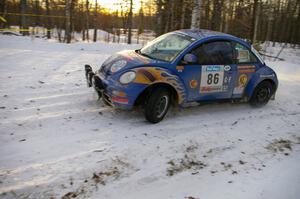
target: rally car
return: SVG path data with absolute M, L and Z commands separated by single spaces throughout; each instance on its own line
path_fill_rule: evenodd
M 268 67 L 255 49 L 247 42 L 234 36 L 218 32 L 199 29 L 201 30 L 180 30 L 168 33 L 161 36 L 148 43 L 142 48 L 134 51 L 130 50 L 122 51 L 110 57 L 94 73 L 90 65 L 85 65 L 85 71 L 88 87 L 94 87 L 99 97 L 107 104 L 122 109 L 130 109 L 137 105 L 142 105 L 144 109 L 145 118 L 152 123 L 160 122 L 164 117 L 168 111 L 170 104 L 178 105 L 183 107 L 193 102 L 216 101 L 222 100 L 241 101 L 249 101 L 251 105 L 258 107 L 265 105 L 269 100 L 274 98 L 278 85 L 276 73 L 272 69 Z

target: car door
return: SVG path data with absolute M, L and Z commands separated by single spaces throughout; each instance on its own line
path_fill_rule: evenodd
M 202 44 L 193 49 L 190 53 L 196 55 L 198 60 L 196 64 L 188 64 L 184 65 L 184 73 L 183 77 L 186 85 L 188 85 L 188 101 L 198 101 L 207 100 L 224 99 L 231 98 L 234 86 L 235 79 L 237 68 L 236 64 L 234 64 L 233 55 L 234 52 L 230 41 L 222 40 L 215 41 L 209 41 Z

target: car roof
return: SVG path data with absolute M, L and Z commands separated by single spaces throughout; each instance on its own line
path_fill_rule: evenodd
M 224 33 L 210 30 L 204 29 L 183 29 L 175 31 L 176 32 L 185 34 L 198 40 L 201 39 L 208 37 L 215 36 L 229 36 L 234 37 L 234 36 Z
M 220 38 L 229 39 L 237 40 L 245 44 L 249 47 L 252 45 L 242 39 L 239 38 L 232 35 L 220 32 L 204 29 L 180 29 L 182 30 L 173 31 L 176 33 L 184 34 L 194 38 L 199 41 L 200 40 L 212 37 L 216 37 Z

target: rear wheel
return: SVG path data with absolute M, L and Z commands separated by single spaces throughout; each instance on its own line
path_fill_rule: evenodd
M 145 106 L 145 117 L 149 122 L 153 123 L 157 123 L 161 121 L 164 117 L 168 111 L 170 104 L 171 99 L 170 97 L 170 93 L 168 89 L 162 87 L 158 87 L 151 92 L 150 95 L 146 101 Z
M 256 87 L 250 99 L 250 104 L 255 107 L 260 107 L 266 105 L 270 99 L 273 94 L 273 86 L 270 82 L 266 81 L 262 81 L 264 82 L 259 83 Z

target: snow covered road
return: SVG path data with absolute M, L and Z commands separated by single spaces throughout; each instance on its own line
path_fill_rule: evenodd
M 280 84 L 275 101 L 260 109 L 253 109 L 247 104 L 215 104 L 192 107 L 180 110 L 174 108 L 161 123 L 153 125 L 146 122 L 140 110 L 126 111 L 114 110 L 98 101 L 93 89 L 87 89 L 83 69 L 84 64 L 89 63 L 93 66 L 99 66 L 111 53 L 125 49 L 134 49 L 138 46 L 97 43 L 60 44 L 37 39 L 9 36 L 0 36 L 0 198 L 73 198 L 97 198 L 124 199 L 147 198 L 151 199 L 166 198 L 184 199 L 189 197 L 203 199 L 283 199 L 300 199 L 300 155 L 300 50 L 288 49 L 282 53 L 286 61 L 268 62 L 278 73 Z

